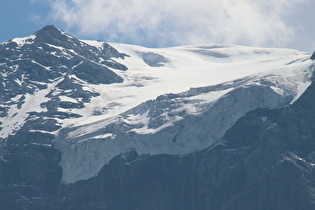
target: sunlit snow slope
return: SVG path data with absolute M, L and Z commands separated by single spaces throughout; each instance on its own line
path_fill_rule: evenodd
M 259 108 L 277 108 L 294 102 L 306 89 L 311 83 L 313 64 L 308 53 L 285 49 L 269 49 L 237 46 L 231 45 L 210 45 L 188 46 L 160 49 L 150 49 L 138 46 L 110 43 L 118 51 L 127 55 L 123 58 L 112 58 L 118 63 L 125 65 L 129 70 L 123 71 L 109 68 L 123 79 L 123 83 L 105 84 L 88 84 L 84 88 L 91 92 L 96 92 L 101 95 L 92 98 L 83 108 L 75 110 L 75 113 L 83 117 L 62 120 L 63 127 L 55 139 L 56 147 L 62 151 L 63 183 L 70 183 L 95 176 L 99 171 L 110 159 L 119 154 L 134 150 L 141 154 L 186 154 L 204 149 L 218 143 L 228 129 L 241 117 L 249 111 Z M 101 42 L 95 41 L 83 41 L 89 45 L 98 48 L 102 48 Z

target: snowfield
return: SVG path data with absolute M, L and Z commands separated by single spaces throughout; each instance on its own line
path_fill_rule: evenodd
M 125 82 L 106 85 L 98 85 L 88 84 L 84 87 L 92 92 L 97 92 L 101 95 L 93 98 L 90 103 L 86 103 L 84 108 L 75 110 L 76 114 L 84 116 L 76 119 L 66 119 L 62 122 L 64 127 L 58 134 L 55 140 L 55 146 L 62 151 L 61 165 L 63 169 L 63 183 L 72 183 L 95 176 L 105 164 L 115 156 L 134 148 L 139 154 L 165 154 L 182 155 L 201 150 L 218 143 L 225 133 L 234 123 L 248 112 L 258 108 L 275 108 L 294 103 L 310 84 L 313 71 L 313 62 L 309 59 L 311 54 L 287 49 L 270 49 L 238 46 L 232 45 L 210 45 L 188 46 L 158 49 L 153 49 L 123 44 L 109 43 L 120 52 L 129 55 L 123 59 L 115 60 L 127 66 L 127 71 L 110 69 L 123 78 Z M 84 41 L 88 44 L 100 48 L 100 41 Z

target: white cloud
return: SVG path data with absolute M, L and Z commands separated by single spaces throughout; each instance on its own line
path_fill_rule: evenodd
M 99 37 L 106 41 L 124 42 L 148 46 L 162 46 L 203 43 L 228 43 L 261 46 L 268 46 L 279 47 L 288 46 L 295 36 L 295 27 L 285 21 L 291 10 L 301 4 L 312 0 L 194 0 L 51 0 L 52 14 L 55 20 L 60 21 L 66 25 L 66 30 L 75 31 L 80 35 L 92 37 Z

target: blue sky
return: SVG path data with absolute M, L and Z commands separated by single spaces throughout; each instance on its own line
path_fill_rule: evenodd
M 45 17 L 49 11 L 51 7 L 46 3 L 41 3 L 35 2 L 33 3 L 29 0 L 0 0 L 0 42 L 6 41 L 13 38 L 18 37 L 22 37 L 27 36 L 33 33 L 42 27 L 45 21 L 42 22 L 34 19 L 34 17 L 39 16 Z M 50 23 L 49 19 L 46 23 Z
M 88 39 L 97 39 L 110 42 L 118 42 L 134 44 L 151 47 L 162 47 L 192 44 L 236 44 L 266 47 L 280 47 L 291 48 L 311 52 L 315 50 L 315 0 L 192 0 L 73 0 L 0 0 L 0 43 L 16 37 L 23 37 L 31 34 L 48 24 L 53 24 L 57 27 L 79 38 Z

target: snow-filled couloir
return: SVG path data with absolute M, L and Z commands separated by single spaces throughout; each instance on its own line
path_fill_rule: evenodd
M 63 119 L 63 127 L 56 136 L 55 145 L 62 153 L 61 165 L 63 170 L 63 183 L 72 183 L 82 179 L 88 179 L 96 175 L 105 164 L 117 155 L 132 150 L 136 150 L 138 154 L 186 154 L 208 148 L 214 144 L 219 143 L 224 134 L 234 123 L 248 112 L 260 108 L 275 108 L 294 103 L 311 83 L 313 70 L 313 61 L 309 60 L 311 54 L 287 49 L 272 49 L 248 47 L 229 45 L 210 45 L 188 46 L 160 49 L 152 49 L 130 45 L 111 43 L 110 45 L 127 56 L 112 59 L 116 62 L 125 65 L 129 70 L 123 71 L 112 68 L 108 68 L 124 80 L 120 83 L 106 84 L 87 84 L 84 89 L 99 94 L 83 107 L 72 112 L 83 117 Z M 96 41 L 83 41 L 88 45 L 93 46 L 101 50 L 103 46 L 102 42 Z

